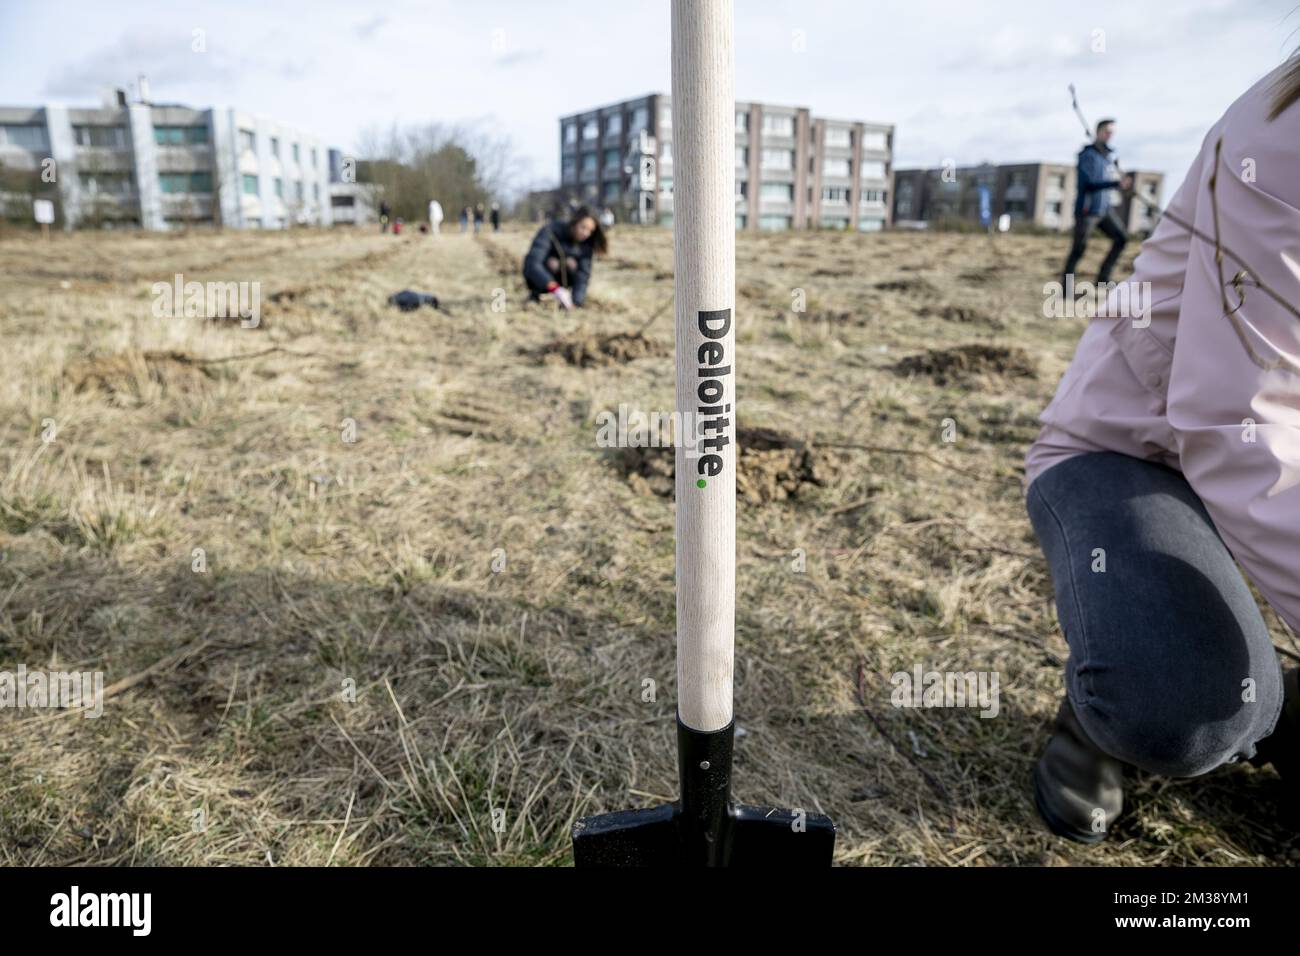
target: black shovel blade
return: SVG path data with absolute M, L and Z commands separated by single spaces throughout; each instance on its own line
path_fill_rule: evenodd
M 795 810 L 740 805 L 730 806 L 716 836 L 703 833 L 682 813 L 680 804 L 675 803 L 647 809 L 609 813 L 576 821 L 572 830 L 575 867 L 680 867 L 684 866 L 783 867 L 827 868 L 832 862 L 836 828 L 827 816 Z

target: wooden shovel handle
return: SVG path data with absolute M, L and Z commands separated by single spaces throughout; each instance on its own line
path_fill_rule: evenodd
M 735 441 L 735 157 L 733 0 L 672 0 L 672 102 L 674 149 L 674 255 L 676 298 L 676 406 L 685 428 L 703 438 L 693 450 L 679 445 L 676 451 L 676 576 L 678 715 L 693 730 L 710 732 L 725 728 L 732 720 L 735 586 L 735 484 L 737 453 Z M 703 431 L 689 427 L 703 421 Z

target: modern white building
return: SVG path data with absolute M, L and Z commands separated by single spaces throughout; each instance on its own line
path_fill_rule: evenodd
M 266 117 L 230 108 L 201 109 L 147 102 L 147 85 L 142 83 L 144 97 L 129 103 L 124 91 L 114 91 L 102 107 L 85 109 L 50 105 L 42 107 L 0 107 L 0 164 L 8 171 L 27 171 L 55 187 L 65 227 L 104 225 L 136 226 L 156 230 L 203 224 L 235 228 L 283 228 L 294 224 L 331 224 L 330 167 L 327 147 L 316 138 Z

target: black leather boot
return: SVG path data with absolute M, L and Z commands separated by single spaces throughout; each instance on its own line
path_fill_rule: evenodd
M 1284 697 L 1283 709 L 1273 733 L 1257 744 L 1256 755 L 1248 761 L 1258 767 L 1271 762 L 1285 782 L 1293 786 L 1300 786 L 1300 667 L 1283 673 Z
M 1058 835 L 1087 845 L 1103 841 L 1123 807 L 1122 763 L 1099 749 L 1089 738 L 1077 718 L 1067 696 L 1061 704 L 1055 721 L 1053 734 L 1035 767 L 1033 775 L 1036 807 L 1049 829 Z

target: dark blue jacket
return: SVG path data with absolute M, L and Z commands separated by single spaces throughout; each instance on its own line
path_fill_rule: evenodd
M 590 239 L 583 243 L 573 242 L 568 223 L 556 221 L 543 226 L 536 235 L 524 260 L 523 273 L 529 287 L 533 292 L 544 293 L 551 281 L 571 287 L 574 305 L 583 305 L 591 275 L 594 247 Z M 545 260 L 552 255 L 561 260 L 561 271 L 554 274 L 547 269 Z M 570 271 L 564 268 L 565 257 L 575 258 L 578 269 Z
M 1119 188 L 1121 180 L 1108 178 L 1116 152 L 1108 147 L 1093 143 L 1084 147 L 1078 155 L 1076 197 L 1074 213 L 1076 220 L 1082 216 L 1103 216 L 1109 211 L 1111 195 L 1110 190 Z

